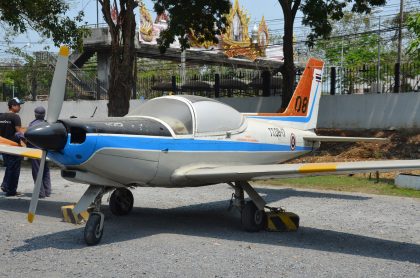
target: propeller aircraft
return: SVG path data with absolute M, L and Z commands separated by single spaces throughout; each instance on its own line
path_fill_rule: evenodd
M 59 54 L 48 101 L 47 120 L 45 124 L 29 128 L 25 134 L 26 139 L 39 149 L 12 146 L 0 141 L 0 152 L 41 159 L 40 169 L 34 187 L 28 215 L 29 223 L 34 220 L 46 157 L 61 168 L 62 178 L 90 185 L 74 208 L 76 214 L 94 206 L 84 230 L 84 239 L 89 246 L 99 243 L 103 234 L 104 214 L 100 211 L 103 194 L 112 192 L 109 202 L 110 211 L 116 215 L 126 215 L 132 210 L 134 198 L 129 188 L 146 186 L 153 187 L 183 187 L 204 186 L 226 182 L 234 188 L 233 205 L 241 211 L 242 226 L 246 231 L 255 232 L 264 228 L 268 206 L 264 200 L 248 182 L 254 180 L 263 179 L 375 171 L 384 171 L 420 168 L 420 160 L 367 161 L 361 162 L 291 164 L 284 162 L 318 149 L 322 141 L 352 142 L 383 140 L 376 138 L 318 136 L 314 132 L 317 123 L 323 66 L 323 61 L 310 59 L 287 108 L 284 113 L 260 113 L 244 114 L 227 105 L 213 99 L 190 95 L 164 96 L 150 100 L 124 117 L 113 117 L 102 119 L 58 119 L 64 98 L 69 49 L 62 45 Z M 252 199 L 245 202 L 244 191 Z

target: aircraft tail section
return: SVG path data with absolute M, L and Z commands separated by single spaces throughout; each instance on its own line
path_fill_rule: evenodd
M 273 120 L 283 122 L 287 125 L 292 125 L 297 128 L 304 130 L 310 130 L 315 129 L 317 124 L 319 103 L 321 94 L 321 85 L 324 62 L 314 58 L 310 58 L 306 66 L 302 76 L 286 109 L 283 113 L 260 113 L 248 116 L 262 119 Z
M 322 73 L 323 63 L 322 61 L 311 58 L 308 62 L 301 78 L 287 107 L 283 113 L 280 113 L 281 116 L 301 116 L 305 117 L 309 115 L 311 111 L 312 105 L 316 104 L 315 94 L 318 86 L 321 84 Z M 318 88 L 319 91 L 317 95 L 316 95 L 319 101 L 320 88 Z

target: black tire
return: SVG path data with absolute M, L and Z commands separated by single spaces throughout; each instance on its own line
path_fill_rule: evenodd
M 100 214 L 96 213 L 92 212 L 94 213 L 91 213 L 85 227 L 84 234 L 84 238 L 86 243 L 90 246 L 95 245 L 100 242 L 101 239 L 103 234 L 103 226 L 102 229 L 100 228 L 101 218 L 102 217 Z
M 242 226 L 245 231 L 252 232 L 257 232 L 265 228 L 266 224 L 267 218 L 265 211 L 261 210 L 260 211 L 252 201 L 247 201 L 249 202 L 246 202 L 242 210 L 241 216 Z
M 109 205 L 111 212 L 115 215 L 119 216 L 126 215 L 132 210 L 134 201 L 133 195 L 130 190 L 129 190 L 125 188 L 117 188 L 111 195 Z

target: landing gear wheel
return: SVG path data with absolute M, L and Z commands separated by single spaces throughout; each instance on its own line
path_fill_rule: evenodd
M 247 201 L 249 202 L 246 202 L 243 208 L 241 215 L 242 226 L 245 231 L 252 232 L 257 232 L 261 230 L 265 227 L 267 219 L 266 213 L 262 210 L 258 210 L 257 206 L 251 201 Z
M 126 215 L 132 210 L 134 201 L 133 195 L 130 190 L 129 190 L 125 188 L 117 188 L 111 195 L 109 204 L 111 212 L 115 215 L 119 216 Z
M 84 233 L 84 237 L 85 241 L 89 246 L 96 245 L 101 240 L 103 233 L 103 220 L 102 218 L 104 217 L 102 213 L 92 212 L 90 215 L 85 227 Z

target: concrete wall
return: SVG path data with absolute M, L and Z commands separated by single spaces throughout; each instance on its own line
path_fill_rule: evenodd
M 322 96 L 320 104 L 320 112 L 318 126 L 320 128 L 355 129 L 387 129 L 420 128 L 420 93 L 402 93 L 400 94 L 378 94 Z M 71 116 L 75 116 L 79 118 L 90 118 L 94 113 L 94 118 L 102 118 L 107 117 L 107 100 L 92 101 L 80 100 L 78 101 L 68 101 L 64 102 L 60 118 L 68 118 Z M 225 98 L 219 98 L 219 100 L 232 106 L 242 112 L 276 112 L 281 104 L 281 97 L 274 97 Z M 47 102 L 43 101 L 36 101 L 34 102 L 26 102 L 22 107 L 20 114 L 24 126 L 27 126 L 34 116 L 33 112 L 34 108 L 41 105 L 47 108 Z M 130 111 L 143 103 L 139 100 L 130 100 Z M 7 111 L 7 103 L 0 102 L 0 112 Z
M 321 99 L 319 121 L 318 127 L 325 128 L 356 129 L 391 129 L 414 128 L 420 128 L 420 93 L 402 93 L 398 94 L 375 94 L 323 96 Z

